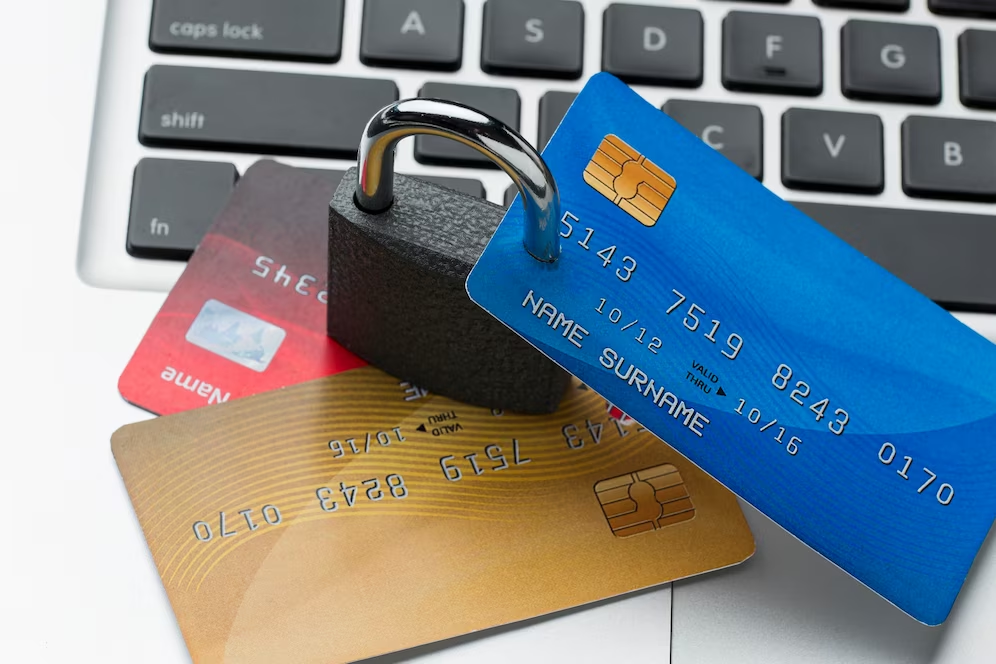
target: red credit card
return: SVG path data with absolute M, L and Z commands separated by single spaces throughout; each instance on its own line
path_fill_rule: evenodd
M 127 401 L 154 413 L 165 415 L 268 391 L 349 370 L 367 364 L 326 336 L 328 206 L 337 185 L 335 174 L 322 175 L 269 161 L 257 162 L 245 172 L 228 203 L 202 241 L 150 327 L 119 380 L 119 391 Z

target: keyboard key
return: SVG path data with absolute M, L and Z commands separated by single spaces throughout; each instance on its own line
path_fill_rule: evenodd
M 800 109 L 789 109 L 782 117 L 782 182 L 789 188 L 864 193 L 880 193 L 884 187 L 883 142 L 883 127 L 879 117 L 871 114 L 847 113 Z
M 910 6 L 910 0 L 813 0 L 814 4 L 829 7 L 861 9 L 898 12 L 904 12 L 908 10 Z
M 842 73 L 841 82 L 844 95 L 848 98 L 931 104 L 939 104 L 941 97 L 940 49 L 938 31 L 935 27 L 853 20 L 845 24 L 841 32 Z
M 136 257 L 186 261 L 200 242 L 209 226 L 225 206 L 238 178 L 238 173 L 234 165 L 229 163 L 172 160 L 147 158 L 141 160 L 135 168 L 126 247 L 129 254 Z
M 462 0 L 364 0 L 360 59 L 366 65 L 455 71 L 460 68 L 462 61 L 464 6 Z
M 663 111 L 710 146 L 717 150 L 752 176 L 759 180 L 763 179 L 763 118 L 758 106 L 671 99 L 663 107 Z
M 518 93 L 514 89 L 473 86 L 429 82 L 424 85 L 419 93 L 419 97 L 442 99 L 462 103 L 479 110 L 500 120 L 514 129 L 518 131 L 520 116 L 520 101 Z M 415 158 L 422 164 L 449 165 L 493 168 L 497 167 L 488 157 L 469 147 L 447 138 L 434 136 L 418 135 L 415 139 Z
M 962 103 L 967 106 L 978 108 L 996 109 L 996 46 L 996 32 L 968 29 L 959 37 L 960 81 L 960 95 Z
M 487 73 L 572 79 L 578 79 L 582 72 L 584 21 L 583 9 L 580 3 L 572 0 L 486 0 L 484 7 L 483 36 L 481 55 L 481 69 Z
M 540 100 L 539 109 L 539 120 L 538 145 L 541 152 L 545 147 L 566 114 L 577 95 L 577 93 L 552 91 L 544 94 Z
M 144 145 L 345 158 L 355 158 L 362 130 L 375 112 L 398 99 L 398 91 L 393 81 L 241 70 L 182 67 L 155 65 L 146 73 L 139 137 Z
M 974 16 L 986 18 L 996 18 L 996 3 L 992 0 L 928 0 L 928 6 L 931 12 L 945 15 Z
M 911 196 L 996 202 L 996 122 L 916 116 L 911 116 L 902 124 L 903 189 Z
M 615 75 L 626 82 L 685 87 L 699 87 L 703 79 L 703 21 L 700 12 L 694 10 L 623 4 L 612 4 L 604 11 L 603 24 L 602 69 Z
M 149 46 L 155 52 L 184 53 L 336 63 L 340 58 L 343 17 L 343 0 L 222 0 L 154 0 Z
M 816 96 L 822 92 L 822 28 L 818 18 L 804 16 L 752 13 L 732 11 L 723 20 L 723 85 L 730 90 L 767 92 Z
M 503 202 L 505 208 L 509 208 L 513 202 L 515 198 L 518 193 L 517 187 L 513 184 L 508 186 L 504 194 Z
M 996 311 L 996 262 L 992 258 L 993 248 L 996 244 L 996 218 L 988 216 L 929 211 L 863 207 L 795 202 L 795 206 L 899 278 L 942 306 L 956 310 Z

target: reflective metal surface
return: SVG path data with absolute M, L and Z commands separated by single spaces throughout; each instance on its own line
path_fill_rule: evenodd
M 358 156 L 358 181 L 355 199 L 357 206 L 367 212 L 376 214 L 389 208 L 393 201 L 393 183 L 395 148 L 400 139 L 417 134 L 429 134 L 456 140 L 488 156 L 510 176 L 518 189 L 525 208 L 524 243 L 526 250 L 536 259 L 546 262 L 556 261 L 560 254 L 559 231 L 560 202 L 557 187 L 547 166 L 533 147 L 515 131 L 500 121 L 469 107 L 449 101 L 417 98 L 399 101 L 384 108 L 369 121 L 362 136 Z

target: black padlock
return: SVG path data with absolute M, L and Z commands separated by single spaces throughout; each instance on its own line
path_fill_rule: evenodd
M 370 121 L 361 140 L 358 166 L 345 174 L 329 207 L 329 243 L 328 332 L 339 343 L 377 367 L 432 392 L 475 405 L 526 413 L 548 413 L 556 409 L 569 383 L 569 375 L 516 334 L 470 300 L 465 287 L 467 277 L 505 213 L 498 205 L 411 177 L 394 174 L 394 150 L 400 139 L 420 132 L 453 138 L 490 156 L 515 180 L 528 213 L 524 247 L 537 259 L 551 262 L 559 256 L 559 196 L 546 164 L 523 138 L 499 121 L 466 106 L 438 100 L 411 99 L 388 106 Z

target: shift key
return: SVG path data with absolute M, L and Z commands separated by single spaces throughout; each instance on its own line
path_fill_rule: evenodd
M 162 52 L 199 53 L 213 55 L 324 62 L 338 62 L 341 52 L 343 0 L 155 0 L 149 42 L 151 50 Z
M 393 81 L 257 71 L 154 65 L 146 73 L 139 133 L 141 143 L 152 146 L 188 148 L 351 159 L 355 158 L 361 134 L 367 122 L 377 111 L 398 99 L 398 90 Z

